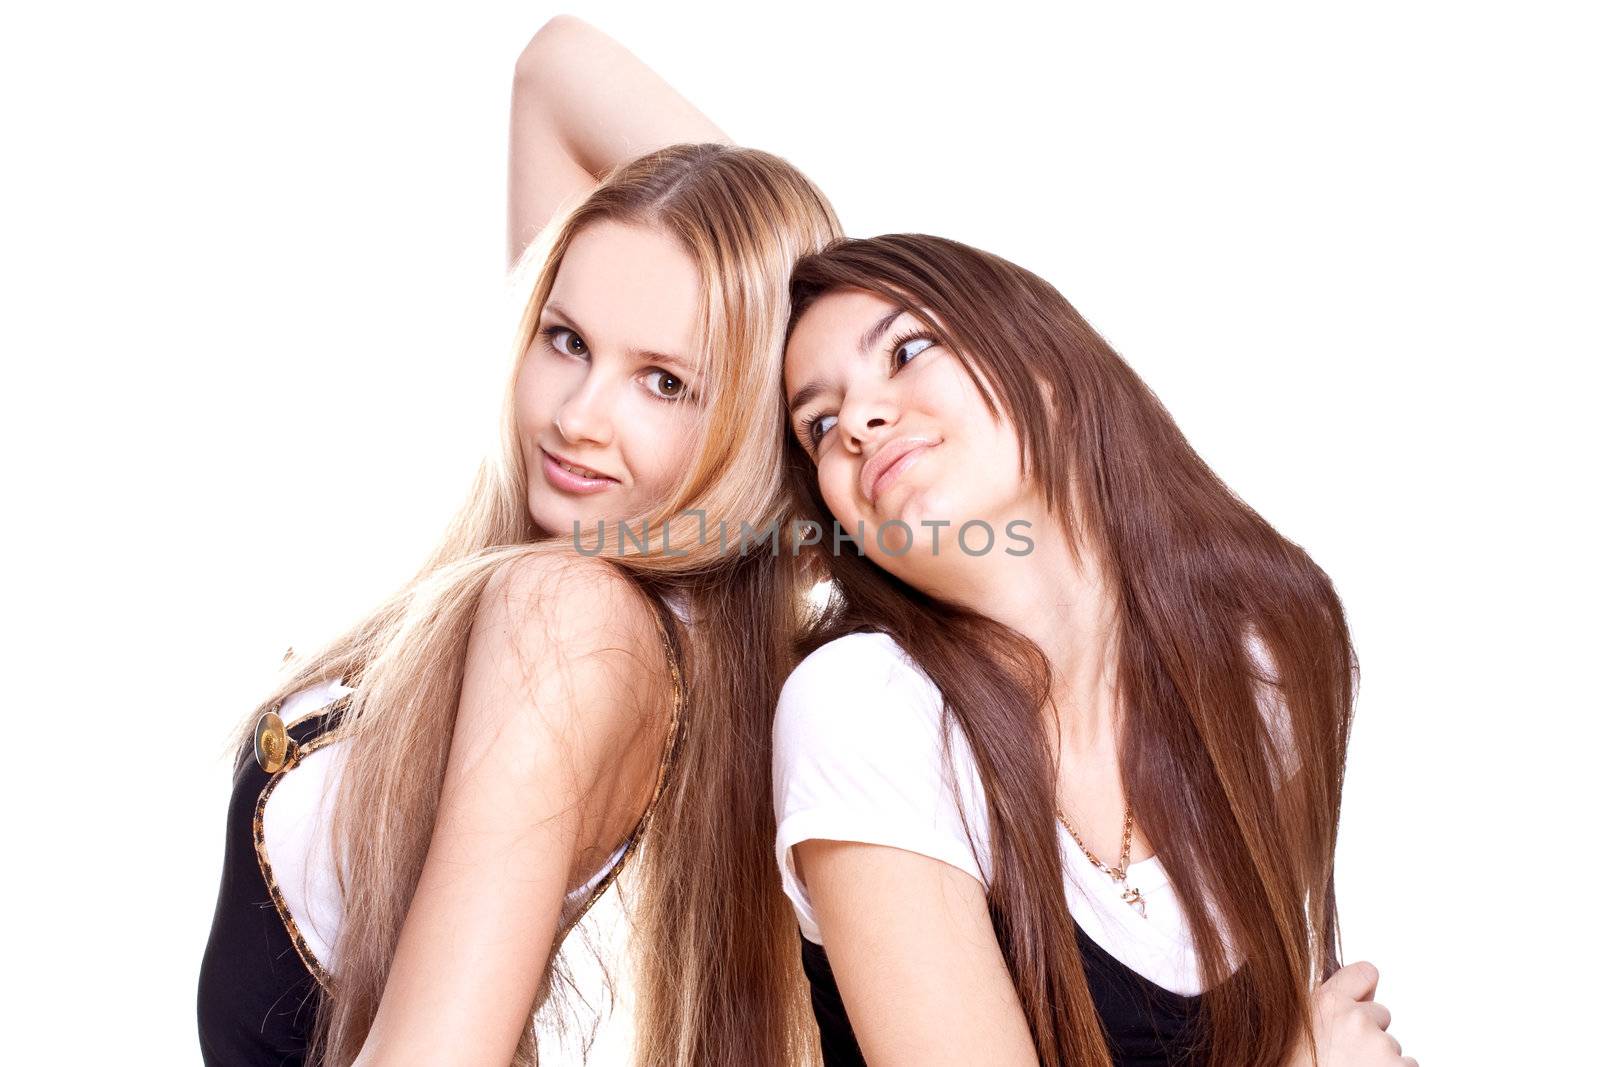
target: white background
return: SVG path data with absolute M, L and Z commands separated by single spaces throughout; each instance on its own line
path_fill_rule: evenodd
M 848 232 L 933 231 L 1000 253 L 1050 278 L 1153 386 L 1203 455 L 1239 493 L 1329 570 L 1346 602 L 1365 673 L 1350 759 L 1337 874 L 1347 958 L 1375 961 L 1396 1037 L 1424 1064 L 1590 1063 L 1594 715 L 1593 435 L 1597 294 L 1596 33 L 1580 4 L 1051 5 L 612 4 L 577 2 L 561 9 L 529 4 L 34 4 L 8 14 L 0 38 L 5 497 L 5 869 L 7 1063 L 194 1062 L 194 980 L 216 897 L 232 732 L 285 648 L 331 635 L 409 576 L 452 513 L 488 440 L 510 342 L 501 290 L 506 142 L 511 65 L 529 35 L 559 9 L 581 15 L 631 48 L 739 141 L 787 156 L 829 192 Z M 618 1062 L 626 1028 L 607 1029 L 596 1062 Z

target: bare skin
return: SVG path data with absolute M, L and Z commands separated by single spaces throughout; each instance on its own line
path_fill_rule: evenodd
M 667 669 L 643 595 L 597 560 L 541 558 L 498 575 L 481 604 L 468 647 L 465 679 L 435 831 L 373 1026 L 357 1064 L 504 1064 L 510 1061 L 528 1017 L 557 929 L 565 894 L 639 817 L 660 750 L 661 692 L 647 683 L 640 699 L 641 667 L 662 678 Z
M 508 203 L 508 256 L 512 263 L 562 205 L 587 195 L 611 166 L 673 143 L 733 143 L 727 135 L 622 45 L 574 16 L 558 15 L 545 24 L 517 60 L 511 122 L 511 146 Z
M 373 1026 L 356 1062 L 361 1067 L 503 1065 L 511 1060 L 552 953 L 567 892 L 585 883 L 634 828 L 654 790 L 673 695 L 652 607 L 634 586 L 601 561 L 573 554 L 523 560 L 496 573 L 480 603 L 467 648 L 465 676 L 433 838 Z M 535 338 L 518 371 L 517 431 L 529 475 L 529 511 L 536 525 L 553 535 L 605 515 L 622 517 L 666 483 L 673 461 L 691 446 L 681 405 L 694 369 L 645 365 L 631 357 L 634 349 L 691 354 L 698 275 L 682 249 L 654 231 L 600 224 L 578 235 L 553 289 L 569 318 L 542 317 L 540 326 L 564 331 Z M 512 110 L 508 250 L 513 262 L 562 205 L 587 194 L 610 167 L 665 144 L 727 138 L 625 49 L 578 19 L 559 15 L 537 33 L 517 61 Z M 542 473 L 542 448 L 616 480 L 593 495 L 567 493 Z
M 902 313 L 863 347 L 895 309 L 871 293 L 845 289 L 819 298 L 798 321 L 786 353 L 785 385 L 794 431 L 815 464 L 819 487 L 834 518 L 849 531 L 862 524 L 865 553 L 879 566 L 919 589 L 983 612 L 1032 638 L 1052 656 L 1059 803 L 1098 857 L 1120 855 L 1124 797 L 1118 762 L 1119 723 L 1108 595 L 1092 548 L 1074 562 L 1061 522 L 1048 515 L 1039 492 L 1021 477 L 1019 435 L 1003 414 L 992 417 L 959 362 L 939 344 L 914 337 L 918 316 Z M 813 839 L 795 845 L 796 867 L 810 895 L 847 1011 L 867 1062 L 876 1067 L 935 1067 L 979 1062 L 1007 1067 L 1038 1064 L 1030 1033 L 990 920 L 983 885 L 969 874 L 930 857 L 882 845 Z M 1344 967 L 1314 993 L 1315 1043 L 1322 1067 L 1416 1067 L 1387 1032 L 1390 1012 L 1372 1001 L 1377 969 L 1364 962 Z M 923 520 L 950 520 L 946 533 L 975 518 L 1002 532 L 1012 520 L 1024 520 L 1034 548 L 1024 555 L 933 550 Z M 868 464 L 881 448 L 922 442 L 893 477 L 878 481 Z M 883 551 L 877 532 L 896 519 L 918 532 L 908 552 Z M 1135 834 L 1131 863 L 1151 856 L 1149 844 Z M 1283 1067 L 1309 1067 L 1310 1051 L 1302 1046 Z

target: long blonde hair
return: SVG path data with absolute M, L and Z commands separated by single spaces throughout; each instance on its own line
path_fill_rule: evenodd
M 703 144 L 670 146 L 619 166 L 564 218 L 549 224 L 522 261 L 537 272 L 516 333 L 513 366 L 527 349 L 565 253 L 577 233 L 602 219 L 656 228 L 675 237 L 699 266 L 705 390 L 698 441 L 668 496 L 647 516 L 617 517 L 670 535 L 670 555 L 654 543 L 604 558 L 653 595 L 670 586 L 684 595 L 696 623 L 683 634 L 687 696 L 674 763 L 629 876 L 640 889 L 634 924 L 639 1059 L 646 1063 L 789 1062 L 806 1054 L 797 1045 L 810 1022 L 771 850 L 770 770 L 759 756 L 798 622 L 803 584 L 790 551 L 745 553 L 700 529 L 775 524 L 783 511 L 782 351 L 789 310 L 787 280 L 794 262 L 840 235 L 837 220 L 822 194 L 786 160 L 754 149 Z M 534 554 L 575 551 L 569 542 L 536 529 L 527 511 L 527 482 L 514 421 L 514 371 L 502 409 L 500 453 L 485 460 L 462 508 L 420 572 L 378 609 L 317 653 L 289 664 L 263 708 L 326 678 L 360 680 L 338 727 L 350 744 L 334 807 L 335 868 L 343 872 L 337 974 L 324 1002 L 314 1047 L 330 1065 L 352 1061 L 370 1029 L 431 838 L 459 699 L 469 629 L 485 586 L 500 566 Z M 537 1063 L 531 1015 L 514 1063 Z

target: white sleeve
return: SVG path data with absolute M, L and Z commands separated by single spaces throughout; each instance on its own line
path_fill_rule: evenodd
M 805 658 L 784 683 L 775 714 L 773 768 L 777 858 L 784 888 L 797 914 L 803 935 L 816 944 L 822 941 L 806 889 L 796 876 L 791 850 L 798 842 L 813 839 L 852 841 L 891 846 L 944 861 L 988 885 L 986 808 L 969 747 L 959 728 L 952 730 L 953 779 L 944 762 L 941 737 L 943 700 L 938 688 L 887 634 L 858 632 L 828 643 Z M 958 787 L 973 833 L 970 841 L 957 804 Z

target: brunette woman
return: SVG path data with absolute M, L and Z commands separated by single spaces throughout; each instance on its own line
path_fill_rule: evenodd
M 1341 605 L 1327 574 L 1226 486 L 1190 446 L 1154 394 L 1057 291 L 1031 272 L 955 241 L 905 234 L 836 244 L 797 267 L 784 381 L 792 429 L 789 464 L 799 515 L 825 528 L 815 557 L 834 589 L 776 706 L 774 766 L 778 861 L 796 914 L 828 1064 L 1045 1064 L 1051 1067 L 1186 1063 L 1250 1067 L 1403 1063 L 1369 963 L 1339 969 L 1332 865 L 1357 666 Z

